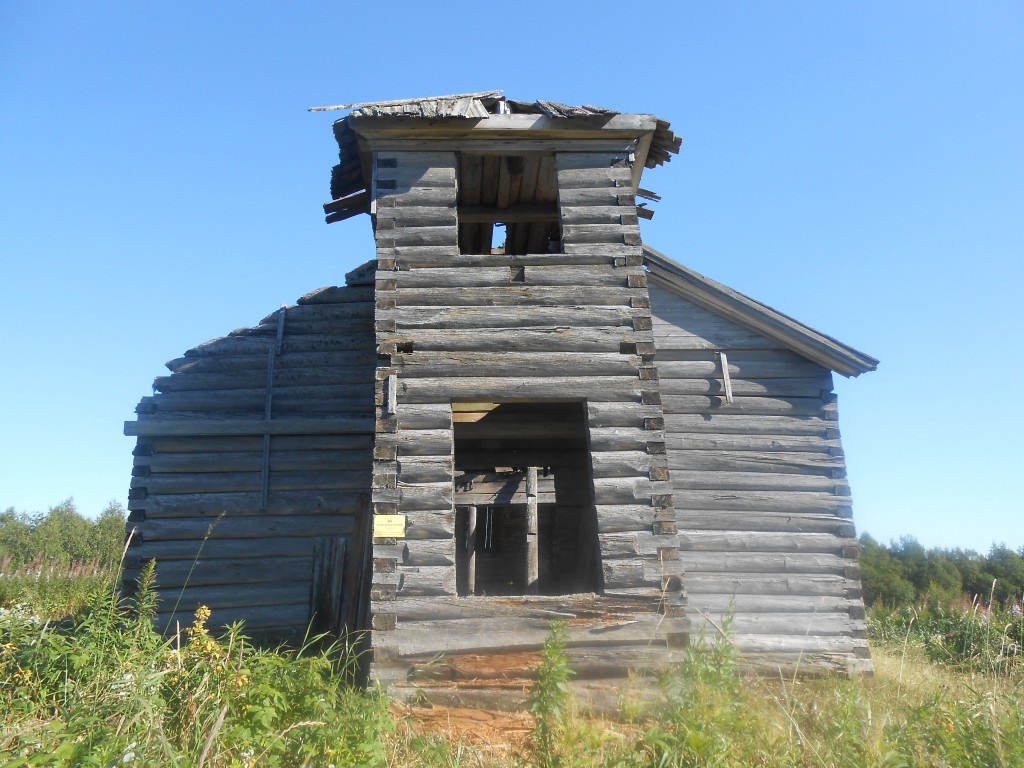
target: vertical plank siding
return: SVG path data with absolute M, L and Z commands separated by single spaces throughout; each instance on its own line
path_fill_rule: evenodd
M 674 293 L 669 286 L 653 278 L 649 289 L 666 432 L 666 443 L 690 608 L 697 624 L 704 623 L 709 633 L 728 620 L 735 640 L 752 664 L 855 671 L 870 669 L 855 533 L 830 371 Z M 734 402 L 727 400 L 719 350 L 726 351 Z
M 190 623 L 192 613 L 201 604 L 211 607 L 214 626 L 244 620 L 249 631 L 275 636 L 303 636 L 317 611 L 326 620 L 353 622 L 363 558 L 373 442 L 373 287 L 323 288 L 268 316 L 258 325 L 203 344 L 167 364 L 172 374 L 155 379 L 153 397 L 144 397 L 137 408 L 138 420 L 125 425 L 127 434 L 138 434 L 128 508 L 130 544 L 125 561 L 125 587 L 131 591 L 142 564 L 156 559 L 159 627 L 171 630 Z M 340 564 L 332 585 L 316 575 Z
M 625 157 L 602 153 L 555 153 L 554 161 L 561 201 L 561 253 L 459 254 L 456 210 L 458 157 L 454 152 L 380 152 L 375 153 L 377 256 L 375 329 L 378 360 L 376 400 L 381 425 L 376 436 L 372 499 L 374 513 L 407 515 L 406 539 L 374 539 L 372 602 L 373 676 L 398 695 L 438 674 L 447 682 L 474 679 L 504 653 L 539 653 L 553 618 L 575 616 L 569 639 L 575 654 L 607 644 L 623 646 L 623 655 L 608 654 L 594 667 L 607 676 L 625 675 L 628 667 L 664 663 L 687 629 L 660 399 L 653 364 L 654 345 L 630 170 Z M 586 425 L 592 436 L 593 483 L 581 488 L 568 469 L 554 479 L 596 514 L 604 595 L 497 598 L 456 596 L 453 402 L 518 400 L 577 400 L 586 403 Z M 623 457 L 618 445 L 597 438 L 610 419 L 637 432 L 630 454 Z M 388 380 L 397 387 L 394 414 L 386 410 Z M 627 542 L 617 533 L 624 518 L 637 533 Z M 549 618 L 524 622 L 531 610 Z M 417 438 L 426 431 L 435 437 L 427 444 Z M 653 645 L 664 653 L 639 652 Z

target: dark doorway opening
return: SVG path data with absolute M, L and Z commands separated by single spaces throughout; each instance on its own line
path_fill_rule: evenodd
M 457 588 L 460 595 L 569 594 L 601 591 L 601 573 L 585 404 L 578 402 L 453 403 L 455 445 L 456 561 Z

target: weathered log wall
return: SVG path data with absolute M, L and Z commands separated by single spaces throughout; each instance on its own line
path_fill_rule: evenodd
M 839 668 L 855 671 L 870 668 L 851 504 L 830 371 L 672 292 L 671 285 L 652 278 L 650 289 L 669 463 L 691 614 L 713 634 L 731 609 L 731 636 L 751 662 L 808 669 Z M 733 402 L 728 401 L 720 352 L 725 351 Z
M 200 603 L 211 608 L 213 626 L 244 620 L 248 631 L 278 636 L 305 633 L 315 612 L 320 626 L 336 630 L 358 623 L 360 584 L 367 561 L 367 527 L 373 434 L 373 286 L 323 289 L 301 298 L 298 306 L 279 309 L 256 326 L 204 344 L 167 364 L 172 374 L 155 379 L 153 396 L 140 401 L 137 421 L 126 423 L 126 434 L 138 436 L 129 501 L 131 545 L 125 560 L 125 584 L 130 590 L 142 564 L 155 558 L 161 629 L 187 624 Z
M 587 656 L 595 674 L 624 675 L 627 669 L 666 661 L 669 644 L 683 641 L 686 627 L 660 396 L 653 363 L 654 343 L 630 169 L 624 156 L 607 153 L 555 153 L 561 218 L 561 252 L 518 255 L 459 253 L 456 218 L 457 158 L 455 152 L 376 152 L 375 187 L 378 256 L 376 322 L 378 351 L 384 355 L 377 373 L 381 425 L 375 446 L 373 505 L 375 514 L 404 514 L 408 523 L 405 539 L 375 539 L 372 595 L 374 676 L 399 695 L 410 680 L 429 680 L 441 655 L 455 681 L 480 678 L 487 657 L 539 651 L 553 618 L 573 618 L 569 641 L 574 653 Z M 453 401 L 583 401 L 592 458 L 584 505 L 595 520 L 604 596 L 585 599 L 456 597 Z M 536 452 L 543 452 L 549 424 L 538 422 L 516 426 L 518 432 L 537 430 Z M 524 622 L 522 612 L 538 617 Z

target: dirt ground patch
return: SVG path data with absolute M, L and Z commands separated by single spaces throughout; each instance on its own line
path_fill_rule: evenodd
M 497 761 L 516 756 L 524 756 L 528 747 L 527 742 L 534 723 L 532 715 L 526 712 L 506 712 L 434 705 L 430 707 L 396 706 L 394 712 L 404 726 L 415 734 L 429 734 L 446 738 L 453 743 L 460 743 L 491 760 Z

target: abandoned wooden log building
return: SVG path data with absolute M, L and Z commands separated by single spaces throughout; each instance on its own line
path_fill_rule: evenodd
M 145 561 L 156 558 L 161 623 L 187 622 L 199 603 L 212 607 L 214 623 L 243 619 L 251 633 L 305 633 L 311 619 L 333 631 L 371 629 L 372 676 L 400 696 L 417 686 L 462 691 L 514 676 L 532 663 L 554 619 L 567 620 L 571 658 L 581 678 L 605 680 L 671 662 L 703 623 L 717 622 L 731 605 L 734 639 L 751 663 L 852 670 L 870 669 L 851 509 L 831 376 L 873 371 L 878 361 L 643 246 L 638 223 L 658 196 L 639 187 L 643 171 L 668 161 L 681 145 L 667 122 L 653 116 L 547 102 L 517 102 L 492 92 L 360 105 L 334 124 L 342 160 L 333 170 L 327 222 L 368 214 L 376 236 L 376 257 L 346 276 L 346 286 L 317 289 L 251 327 L 202 344 L 171 361 L 124 431 L 138 437 L 130 495 L 128 581 Z

